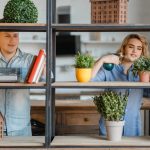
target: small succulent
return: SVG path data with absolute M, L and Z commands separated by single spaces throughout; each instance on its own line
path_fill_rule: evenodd
M 94 104 L 96 105 L 97 109 L 98 112 L 102 114 L 105 119 L 105 120 L 110 121 L 119 121 L 123 120 L 123 116 L 125 115 L 125 111 L 127 103 L 128 97 L 128 92 L 127 92 L 123 95 L 120 94 L 122 93 L 118 93 L 114 91 L 110 91 L 109 89 L 109 91 L 105 91 L 99 94 L 101 95 L 93 97 Z
M 133 69 L 133 74 L 136 75 L 138 74 L 138 71 L 150 71 L 150 58 L 148 57 L 142 56 L 134 62 Z
M 94 58 L 88 54 L 80 54 L 78 51 L 78 53 L 75 57 L 75 67 L 78 68 L 92 68 L 94 64 Z
M 0 20 L 0 22 L 7 23 L 36 23 L 38 18 L 38 11 L 36 7 L 32 1 L 30 0 L 9 0 L 4 9 L 4 13 L 3 14 L 4 18 Z

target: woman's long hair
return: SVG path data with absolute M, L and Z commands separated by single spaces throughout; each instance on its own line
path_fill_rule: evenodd
M 149 56 L 148 42 L 146 38 L 144 36 L 137 34 L 128 34 L 130 35 L 126 36 L 121 45 L 121 46 L 117 52 L 118 53 L 122 54 L 124 56 L 125 47 L 126 47 L 129 41 L 129 40 L 135 38 L 133 39 L 137 39 L 142 42 L 142 55 L 147 57 L 148 56 Z

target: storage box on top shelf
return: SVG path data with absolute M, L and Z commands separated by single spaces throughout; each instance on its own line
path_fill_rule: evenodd
M 128 1 L 130 0 L 90 0 L 91 4 L 91 23 L 99 23 L 101 24 L 106 23 L 119 24 L 123 24 L 127 22 L 127 17 Z

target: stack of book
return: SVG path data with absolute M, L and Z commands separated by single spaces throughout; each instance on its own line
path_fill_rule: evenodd
M 46 61 L 46 57 L 45 52 L 42 48 L 39 52 L 38 56 L 35 57 L 33 64 L 30 70 L 32 71 L 29 71 L 29 75 L 27 81 L 27 83 L 37 83 L 39 80 L 42 74 L 42 72 L 45 66 Z
M 20 76 L 21 72 L 20 68 L 0 68 L 0 82 L 19 82 L 20 80 Z

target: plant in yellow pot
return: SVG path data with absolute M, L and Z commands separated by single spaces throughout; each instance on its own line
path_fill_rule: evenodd
M 134 62 L 133 69 L 133 74 L 136 75 L 138 74 L 141 82 L 150 82 L 150 58 L 148 57 L 142 56 Z
M 76 68 L 75 70 L 76 74 L 76 78 L 78 82 L 86 82 L 90 81 L 91 77 L 91 74 L 92 68 L 94 64 L 94 58 L 88 54 L 80 54 L 78 51 L 78 53 L 75 57 L 75 68 Z

